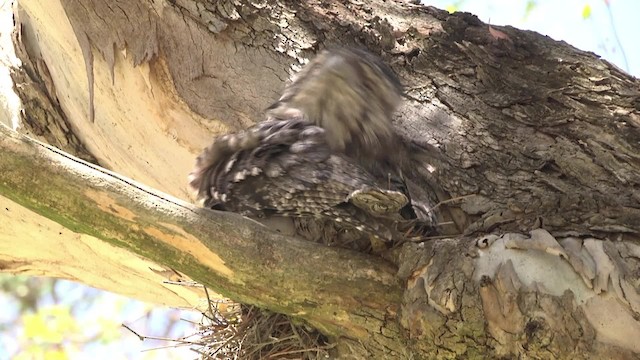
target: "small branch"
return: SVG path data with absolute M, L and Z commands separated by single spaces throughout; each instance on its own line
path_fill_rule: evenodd
M 143 341 L 147 338 L 146 337 L 139 334 L 128 326 L 126 324 L 122 323 L 121 326 L 125 328 L 131 332 L 135 335 L 141 340 L 139 341 Z
M 140 341 L 151 340 L 156 340 L 163 341 L 179 343 L 176 345 L 172 345 L 143 350 L 143 351 L 158 350 L 160 349 L 174 347 L 182 345 L 206 345 L 205 342 L 197 342 L 189 341 L 181 339 L 177 339 L 164 337 L 148 336 L 141 335 L 130 327 L 123 323 L 122 322 L 121 326 L 128 330 L 140 339 Z

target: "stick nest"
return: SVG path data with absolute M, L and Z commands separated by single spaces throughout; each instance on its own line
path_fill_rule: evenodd
M 230 304 L 210 301 L 209 310 L 203 314 L 203 319 L 200 324 L 200 330 L 192 336 L 199 337 L 199 346 L 191 348 L 200 354 L 203 360 L 220 359 L 329 359 L 329 352 L 333 345 L 328 343 L 327 338 L 316 330 L 304 324 L 299 323 L 287 316 L 270 312 L 251 306 L 234 303 Z

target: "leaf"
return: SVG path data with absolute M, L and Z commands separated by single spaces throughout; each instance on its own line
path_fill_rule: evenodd
M 63 339 L 63 335 L 56 332 L 48 326 L 46 317 L 47 316 L 41 313 L 35 314 L 25 314 L 22 319 L 24 326 L 24 338 L 40 343 L 42 342 L 49 343 L 60 343 Z
M 95 321 L 99 328 L 99 332 L 100 336 L 97 340 L 102 344 L 107 344 L 116 341 L 122 337 L 121 328 L 121 322 L 116 321 L 112 318 L 104 317 L 98 317 Z
M 41 345 L 33 344 L 29 344 L 20 349 L 22 350 L 17 354 L 13 358 L 13 360 L 25 360 L 40 359 L 44 358 L 45 349 Z
M 535 8 L 537 6 L 537 2 L 534 0 L 528 0 L 526 4 L 524 17 L 525 19 L 528 18 L 531 13 Z
M 590 18 L 591 16 L 592 11 L 590 6 L 591 5 L 587 4 L 583 7 L 582 14 L 582 18 L 585 20 Z
M 36 314 L 27 314 L 23 315 L 22 319 L 24 326 L 24 337 L 33 341 L 53 344 L 62 342 L 64 338 L 72 334 L 78 330 L 78 326 L 76 320 L 71 316 L 69 307 L 65 306 L 50 306 L 52 307 L 41 308 Z
M 44 357 L 45 360 L 68 360 L 69 358 L 65 352 L 61 350 L 49 350 L 45 352 Z

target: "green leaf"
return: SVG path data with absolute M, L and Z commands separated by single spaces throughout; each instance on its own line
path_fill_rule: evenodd
M 582 18 L 586 20 L 587 19 L 591 17 L 591 8 L 589 4 L 587 4 L 583 7 L 582 14 Z
M 528 0 L 526 4 L 524 17 L 527 18 L 530 14 L 535 8 L 537 6 L 537 2 L 534 0 Z

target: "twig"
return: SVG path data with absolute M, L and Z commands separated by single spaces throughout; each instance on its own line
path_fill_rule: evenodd
M 132 329 L 123 323 L 121 325 L 128 330 L 138 337 L 141 340 L 139 341 L 144 341 L 145 339 L 146 338 L 142 336 Z
M 627 57 L 616 30 L 615 21 L 614 21 L 612 12 L 609 1 L 605 1 L 606 6 L 609 19 L 613 33 L 614 37 L 621 52 L 623 59 L 626 71 L 629 71 L 629 67 Z
M 141 335 L 125 324 L 123 323 L 120 325 L 125 328 L 131 332 L 138 337 L 141 341 L 150 340 L 168 341 L 181 343 L 182 344 L 203 345 L 203 343 L 201 342 L 188 341 L 184 340 L 170 338 L 164 337 L 149 336 L 145 336 Z
M 270 358 L 276 358 L 277 356 L 286 355 L 297 353 L 312 352 L 316 352 L 316 353 L 321 351 L 330 349 L 336 346 L 334 345 L 336 344 L 330 344 L 328 345 L 319 347 L 304 349 L 293 350 L 287 351 L 278 352 L 270 354 L 269 355 Z
M 210 297 L 207 289 L 206 286 L 203 286 L 207 300 L 209 311 L 210 311 L 211 319 L 215 319 L 215 314 L 213 311 L 213 306 L 212 308 Z
M 434 210 L 438 208 L 439 206 L 454 202 L 465 199 L 471 197 L 477 196 L 477 194 L 470 194 L 468 195 L 467 195 L 456 197 L 450 199 L 444 200 L 435 205 L 432 210 Z

